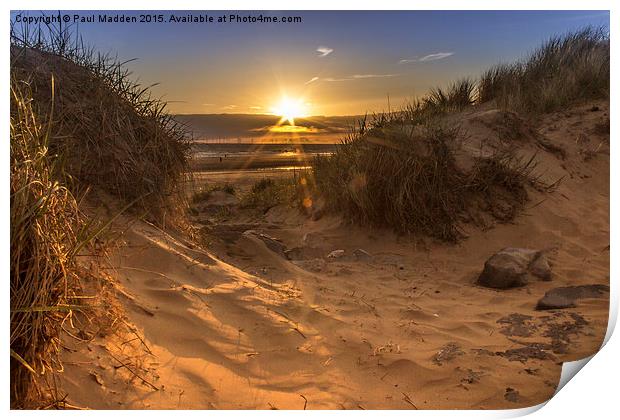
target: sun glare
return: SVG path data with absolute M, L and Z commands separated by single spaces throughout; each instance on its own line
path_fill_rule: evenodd
M 300 118 L 305 116 L 306 112 L 305 105 L 302 99 L 298 99 L 294 100 L 285 96 L 281 98 L 279 103 L 272 108 L 273 114 L 278 115 L 282 117 L 279 124 L 286 122 L 290 125 L 295 126 L 295 118 Z

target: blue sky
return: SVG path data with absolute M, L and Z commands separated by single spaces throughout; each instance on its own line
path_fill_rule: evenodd
M 515 60 L 525 55 L 551 36 L 591 25 L 609 27 L 609 13 L 604 11 L 389 11 L 252 12 L 242 11 L 239 15 L 300 16 L 302 23 L 278 24 L 208 24 L 143 23 L 131 24 L 79 24 L 79 31 L 86 42 L 101 51 L 117 54 L 120 60 L 138 58 L 128 66 L 144 84 L 158 83 L 153 92 L 170 101 L 170 111 L 182 113 L 269 113 L 284 95 L 303 104 L 304 113 L 330 115 L 357 114 L 382 110 L 387 107 L 388 94 L 392 105 L 397 106 L 437 85 L 444 85 L 463 76 L 475 76 L 491 65 Z M 215 17 L 236 12 L 200 12 Z M 188 12 L 176 12 L 161 12 L 166 20 L 171 13 L 180 16 Z M 122 12 L 123 14 L 138 15 L 145 12 Z M 79 14 L 88 15 L 99 13 L 88 11 Z

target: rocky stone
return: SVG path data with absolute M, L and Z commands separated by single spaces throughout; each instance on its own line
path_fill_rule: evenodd
M 482 286 L 499 289 L 505 289 L 522 286 L 527 284 L 529 277 L 533 276 L 546 281 L 551 280 L 551 270 L 547 258 L 539 251 L 522 248 L 505 248 L 490 257 L 485 263 L 484 268 L 478 279 L 478 283 Z
M 533 275 L 545 281 L 551 281 L 551 269 L 548 261 L 544 254 L 539 254 L 531 263 L 529 266 L 529 272 Z
M 601 297 L 603 295 L 609 292 L 609 286 L 600 284 L 593 284 L 589 285 L 562 287 L 552 289 L 546 292 L 543 298 L 538 301 L 536 308 L 538 310 L 546 310 L 571 308 L 576 306 L 576 301 L 580 299 Z
M 528 267 L 536 255 L 536 251 L 527 249 L 515 248 L 506 248 L 491 256 L 485 263 L 484 268 L 478 279 L 478 283 L 484 286 L 493 288 L 504 289 L 526 285 L 527 281 Z
M 332 251 L 328 254 L 328 258 L 333 259 L 340 258 L 344 256 L 345 254 L 345 250 L 340 249 Z

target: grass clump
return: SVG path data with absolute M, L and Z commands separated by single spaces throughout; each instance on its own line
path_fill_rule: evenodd
M 578 31 L 551 38 L 524 60 L 511 64 L 500 64 L 488 70 L 481 76 L 478 87 L 478 99 L 480 103 L 494 101 L 500 106 L 528 113 L 544 113 L 560 109 L 574 102 L 609 97 L 610 81 L 610 63 L 609 34 L 607 30 L 588 27 Z
M 49 148 L 53 153 L 65 157 L 63 164 L 77 186 L 93 187 L 111 194 L 126 203 L 134 203 L 134 208 L 146 214 L 148 219 L 162 225 L 177 215 L 179 206 L 184 204 L 182 190 L 188 171 L 190 144 L 184 127 L 174 121 L 166 111 L 165 103 L 151 97 L 148 89 L 131 80 L 131 73 L 120 63 L 111 57 L 99 54 L 87 47 L 67 29 L 50 27 L 45 34 L 13 31 L 11 38 L 11 73 L 14 78 L 25 81 L 30 85 L 36 114 L 45 119 L 51 117 L 54 108 Z M 52 98 L 52 77 L 57 87 Z
M 17 408 L 28 406 L 32 401 L 44 398 L 38 380 L 61 366 L 58 359 L 59 345 L 58 337 L 62 324 L 76 308 L 75 290 L 77 282 L 75 258 L 77 252 L 84 243 L 87 223 L 73 194 L 64 184 L 66 177 L 58 159 L 49 150 L 51 126 L 39 119 L 33 108 L 33 101 L 27 84 L 11 79 L 11 114 L 10 137 L 11 173 L 10 182 L 11 229 L 10 322 L 11 382 L 11 406 Z
M 391 228 L 398 232 L 420 234 L 453 242 L 463 236 L 460 227 L 468 212 L 477 210 L 477 201 L 484 194 L 490 209 L 501 201 L 502 206 L 510 208 L 510 213 L 514 215 L 528 197 L 524 186 L 534 181 L 531 172 L 534 166 L 533 160 L 522 164 L 508 151 L 475 159 L 475 163 L 469 170 L 459 164 L 455 156 L 458 148 L 459 129 L 443 127 L 437 120 L 431 119 L 423 125 L 413 125 L 403 121 L 379 124 L 362 122 L 357 132 L 346 138 L 333 155 L 318 157 L 314 164 L 314 180 L 319 194 L 325 201 L 328 209 L 339 212 L 347 219 L 357 224 Z
M 306 188 L 308 176 L 302 173 L 286 178 L 278 179 L 264 178 L 256 182 L 246 194 L 242 197 L 241 202 L 242 207 L 249 208 L 255 208 L 264 213 L 276 206 L 283 204 L 287 204 L 294 207 L 303 208 L 304 204 L 304 199 L 307 197 Z
M 126 211 L 130 206 L 161 226 L 171 225 L 183 200 L 180 189 L 186 176 L 189 142 L 182 127 L 175 123 L 165 111 L 165 104 L 150 97 L 147 89 L 129 80 L 130 74 L 121 63 L 87 48 L 78 40 L 72 40 L 69 30 L 49 26 L 35 33 L 12 31 L 10 53 L 11 96 L 10 101 L 11 207 L 10 342 L 11 364 L 11 406 L 15 408 L 36 407 L 47 397 L 58 400 L 53 394 L 56 390 L 53 373 L 60 370 L 60 331 L 76 311 L 81 311 L 78 277 L 91 276 L 78 264 L 79 254 L 109 224 L 82 213 L 79 202 L 89 199 L 87 191 L 103 191 L 117 198 Z M 97 251 L 93 249 L 89 258 L 96 258 Z

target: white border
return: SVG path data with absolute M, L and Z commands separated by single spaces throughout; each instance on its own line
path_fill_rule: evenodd
M 618 2 L 602 0 L 577 1 L 527 0 L 516 1 L 512 0 L 497 1 L 471 0 L 465 2 L 457 0 L 437 0 L 430 2 L 420 2 L 401 0 L 366 1 L 362 0 L 314 0 L 310 2 L 283 0 L 244 1 L 236 0 L 214 3 L 186 0 L 171 0 L 131 1 L 127 0 L 89 1 L 62 0 L 54 1 L 34 0 L 23 2 L 9 0 L 2 3 L 5 18 L 0 20 L 0 33 L 4 34 L 5 40 L 0 46 L 6 60 L 2 72 L 4 82 L 0 88 L 5 99 L 2 105 L 3 115 L 0 122 L 5 137 L 0 164 L 6 177 L 1 181 L 3 204 L 0 208 L 3 222 L 0 227 L 3 238 L 1 260 L 5 279 L 2 297 L 6 317 L 1 326 L 5 356 L 2 360 L 2 399 L 4 411 L 9 409 L 9 331 L 8 318 L 9 304 L 8 281 L 10 248 L 9 227 L 10 214 L 9 191 L 9 146 L 8 142 L 9 126 L 9 87 L 8 42 L 10 10 L 43 10 L 47 9 L 76 10 L 134 10 L 314 10 L 483 10 L 611 10 L 611 32 L 613 38 L 618 28 Z M 610 418 L 618 409 L 616 381 L 619 372 L 617 356 L 620 348 L 617 337 L 612 335 L 618 313 L 618 292 L 615 277 L 618 265 L 617 238 L 616 230 L 611 230 L 611 302 L 609 327 L 604 347 L 589 360 L 564 364 L 562 376 L 562 381 L 569 378 L 589 361 L 577 378 L 567 383 L 547 404 L 522 410 L 487 411 L 355 411 L 345 414 L 355 418 L 416 416 L 416 418 L 461 418 L 469 419 L 514 417 L 532 413 L 531 417 L 536 419 L 557 418 Z M 345 412 L 327 411 L 287 412 L 283 411 L 214 411 L 207 413 L 200 411 L 186 412 L 179 415 L 195 418 L 211 417 L 218 418 L 237 416 L 270 419 L 276 417 L 304 416 L 311 418 L 339 416 Z M 96 418 L 106 418 L 111 414 L 104 411 L 84 412 L 33 412 L 13 411 L 8 414 L 15 418 L 24 418 L 56 416 L 70 417 L 87 415 Z M 612 42 L 612 63 L 611 134 L 612 144 L 618 137 L 618 124 L 615 93 L 618 87 L 618 77 L 613 77 L 618 49 L 617 42 Z M 617 171 L 613 170 L 610 175 L 611 196 L 610 205 L 611 214 L 610 227 L 614 225 L 618 179 Z M 127 418 L 144 415 L 162 418 L 178 414 L 159 411 L 140 413 L 127 411 L 114 413 L 118 417 Z M 612 152 L 610 168 L 615 168 L 616 158 Z

